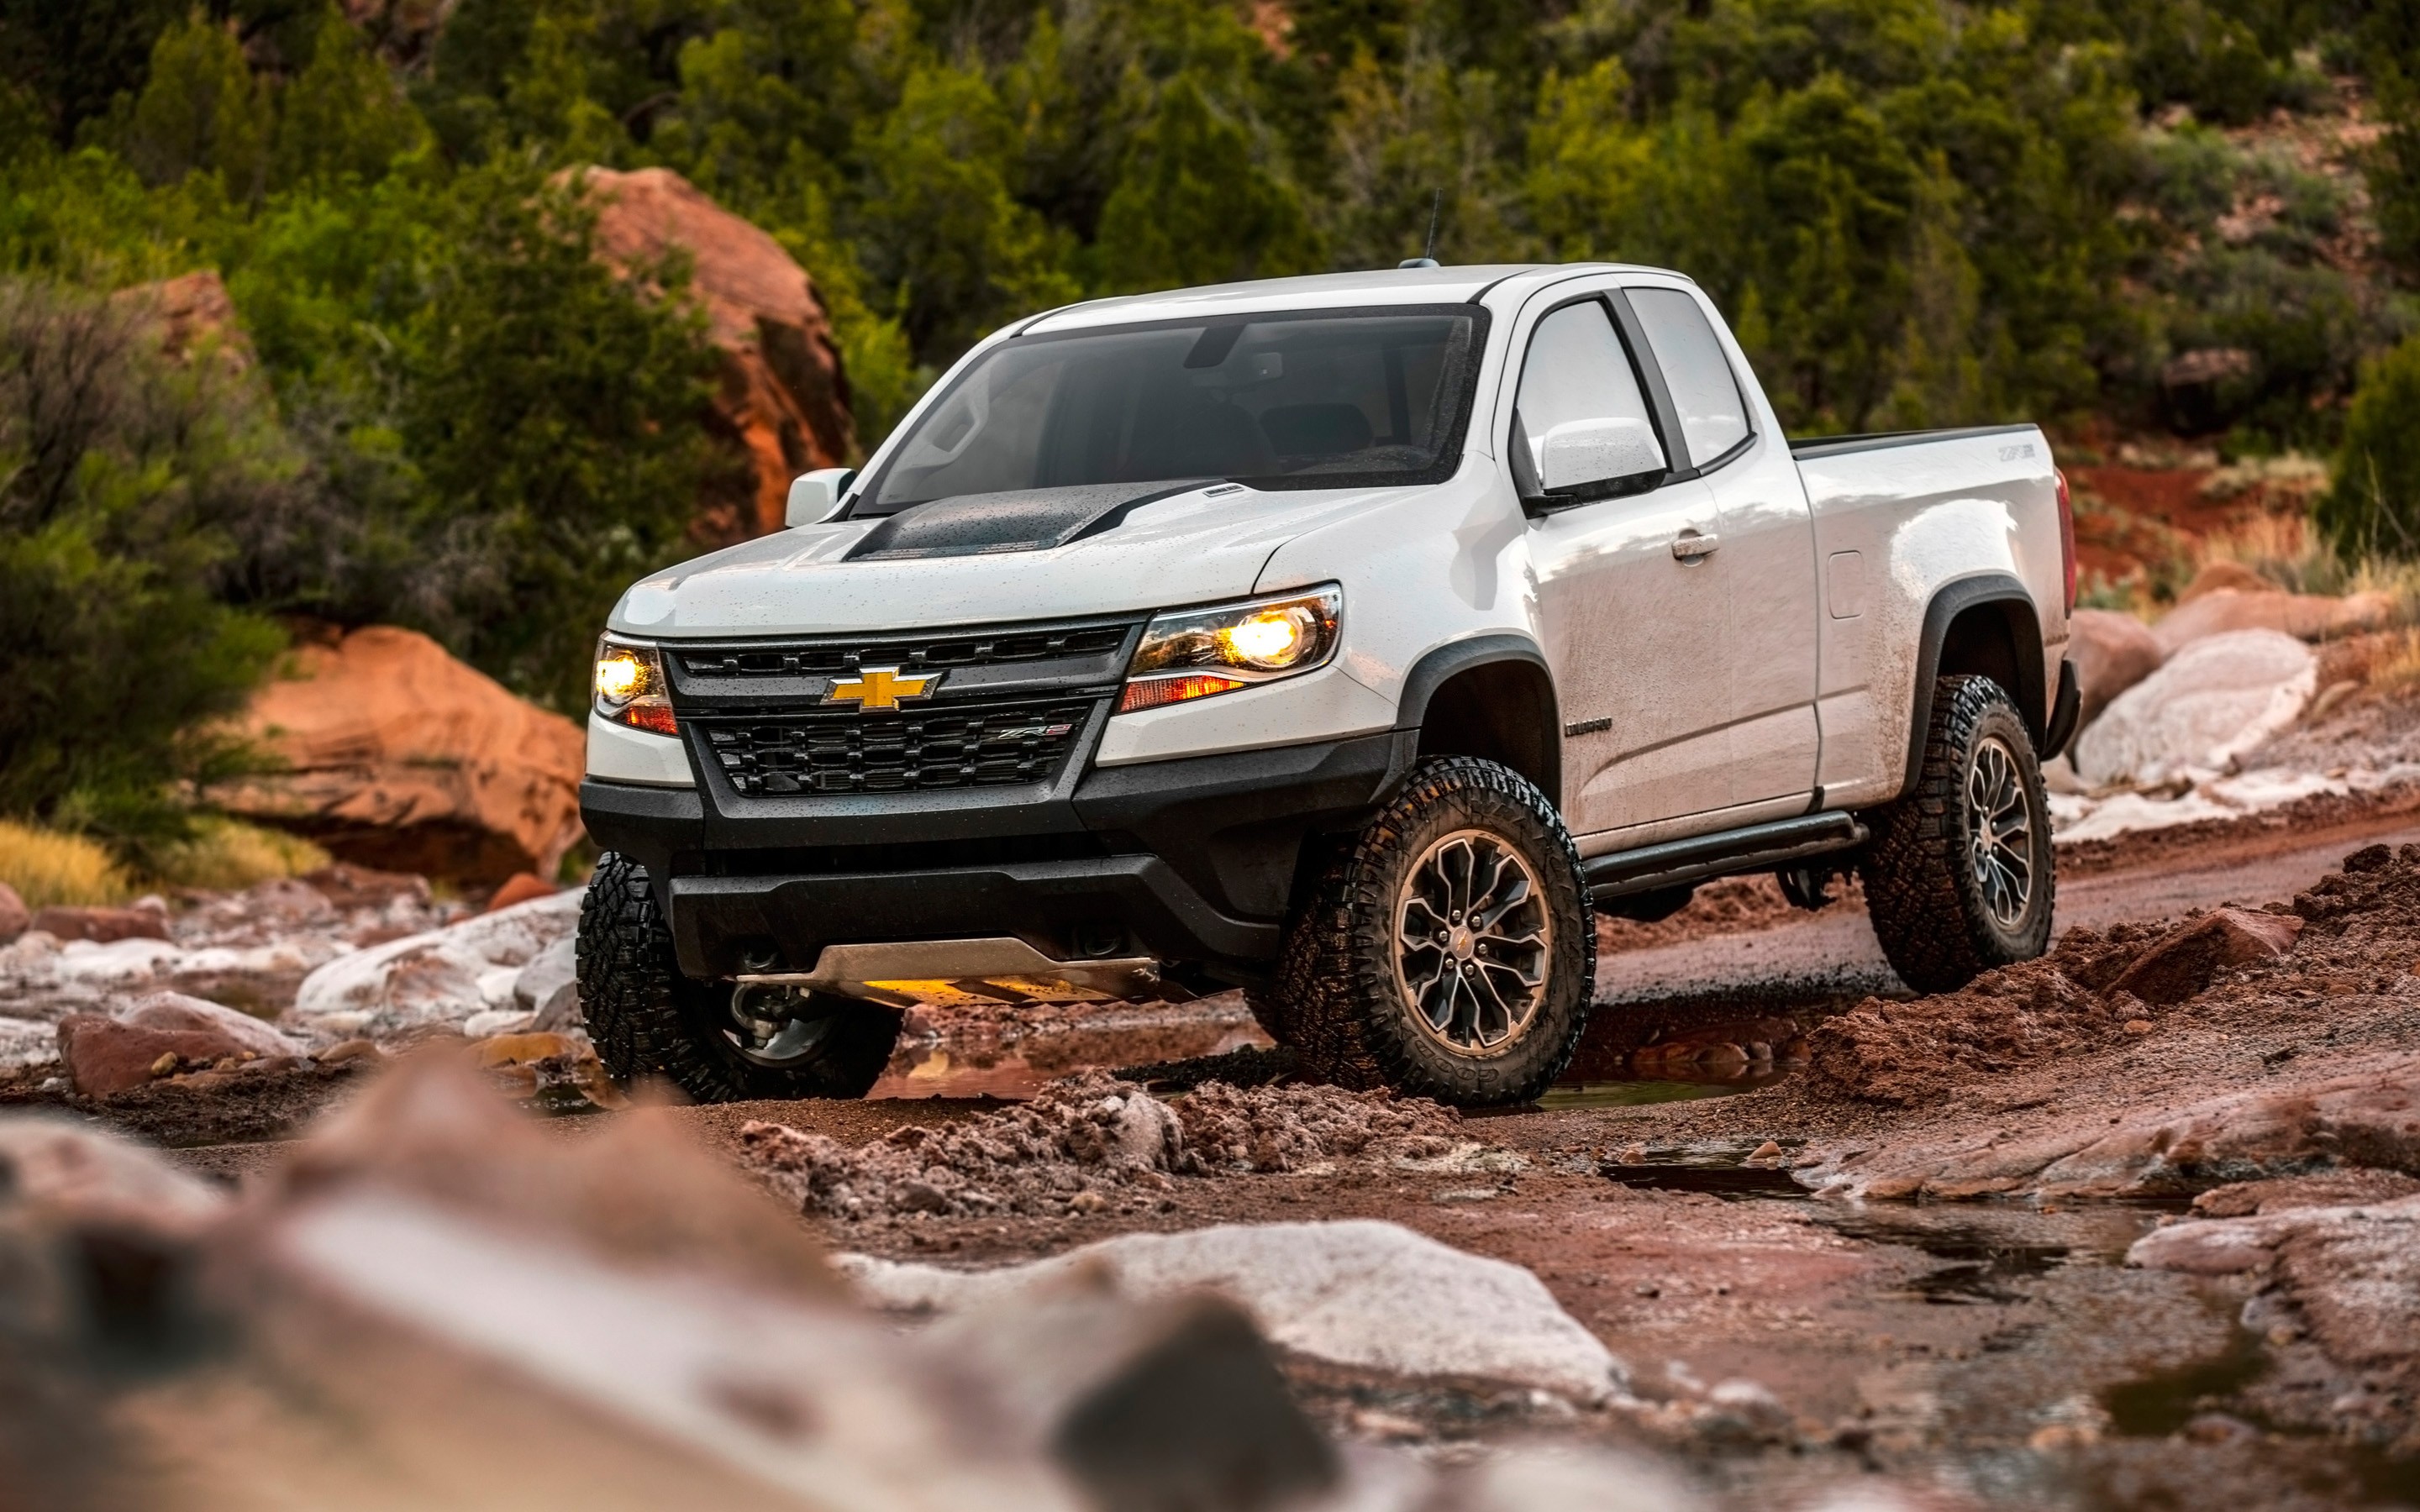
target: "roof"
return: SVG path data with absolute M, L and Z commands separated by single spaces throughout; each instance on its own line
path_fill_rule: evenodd
M 1234 311 L 1292 310 L 1468 302 L 1488 287 L 1508 279 L 1613 265 L 1499 264 L 1344 272 L 1249 282 L 1095 300 L 1040 315 L 1025 330 L 1055 332 L 1167 319 L 1182 319 Z

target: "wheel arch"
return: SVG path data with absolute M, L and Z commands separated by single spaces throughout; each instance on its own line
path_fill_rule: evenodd
M 1922 626 L 1900 795 L 1914 791 L 1918 779 L 1938 678 L 1947 675 L 1981 674 L 1998 681 L 2015 702 L 2038 750 L 2044 747 L 2050 712 L 2039 612 L 2024 583 L 2012 575 L 1994 572 L 1957 579 L 1940 588 L 1928 604 Z
M 1516 634 L 1489 634 L 1435 647 L 1418 659 L 1408 675 L 1399 704 L 1397 729 L 1419 733 L 1417 755 L 1464 755 L 1499 762 L 1536 785 L 1559 812 L 1561 806 L 1561 749 L 1559 703 L 1549 665 L 1534 641 Z

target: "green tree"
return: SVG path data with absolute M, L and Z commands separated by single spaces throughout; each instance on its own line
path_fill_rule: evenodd
M 237 752 L 210 725 L 239 706 L 284 640 L 272 623 L 229 607 L 211 590 L 229 546 L 220 521 L 275 507 L 296 482 L 295 460 L 256 392 L 207 353 L 181 364 L 164 357 L 138 302 L 98 300 L 40 283 L 0 281 L 0 632 L 11 649 L 11 697 L 0 705 L 0 810 L 93 828 L 132 848 L 178 835 L 181 817 L 169 785 L 223 772 Z
M 908 77 L 896 110 L 866 129 L 858 147 L 865 171 L 857 215 L 869 273 L 878 285 L 892 290 L 892 301 L 920 360 L 948 361 L 1003 318 L 1079 298 L 1079 289 L 1062 269 L 1069 239 L 1012 196 L 1009 183 L 1018 143 L 1015 126 L 987 80 L 968 69 L 934 64 L 919 66 Z
M 1097 252 L 1105 289 L 1121 292 L 1209 284 L 1308 271 L 1316 267 L 1319 250 L 1296 192 L 1257 162 L 1251 139 L 1244 128 L 1216 112 L 1198 85 L 1184 75 L 1163 90 L 1152 120 L 1131 141 L 1124 172 L 1102 214 Z
M 381 176 L 396 159 L 423 148 L 429 142 L 429 131 L 393 76 L 371 53 L 363 35 L 332 8 L 318 23 L 310 63 L 286 89 L 280 101 L 272 157 L 272 180 L 279 188 L 349 174 L 367 179 Z
M 196 172 L 217 173 L 230 194 L 240 200 L 255 200 L 266 188 L 274 114 L 269 92 L 255 77 L 233 34 L 197 10 L 183 23 L 163 32 L 153 49 L 148 78 L 140 95 L 113 109 L 109 133 L 128 161 L 149 183 L 173 184 Z
M 2420 558 L 2420 337 L 2413 336 L 2366 366 L 2349 414 L 2330 492 L 2317 504 L 2317 522 L 2343 554 L 2353 558 L 2381 553 L 2400 558 Z

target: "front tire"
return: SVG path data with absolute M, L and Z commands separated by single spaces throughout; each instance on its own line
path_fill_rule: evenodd
M 1288 933 L 1269 1014 L 1311 1073 L 1350 1088 L 1386 1087 L 1465 1107 L 1532 1102 L 1560 1074 L 1576 1047 L 1593 993 L 1594 934 L 1575 848 L 1551 804 L 1533 785 L 1499 763 L 1444 756 L 1419 762 L 1402 791 L 1368 826 L 1336 846 L 1319 868 Z
M 600 857 L 582 903 L 577 940 L 577 971 L 582 1011 L 601 1061 L 616 1084 L 652 1075 L 665 1076 L 696 1103 L 862 1097 L 882 1074 L 900 1032 L 901 1012 L 872 1002 L 815 992 L 768 1003 L 763 988 L 749 995 L 732 984 L 693 980 L 679 973 L 670 934 L 644 868 L 610 851 Z
M 2040 957 L 2049 945 L 2055 893 L 2054 857 L 2045 792 L 2031 734 L 2009 695 L 1988 676 L 1943 676 L 1936 685 L 1917 785 L 1907 796 L 1868 816 L 1874 834 L 1860 863 L 1869 915 L 1886 958 L 1907 984 L 1923 993 L 1954 992 L 1986 970 Z

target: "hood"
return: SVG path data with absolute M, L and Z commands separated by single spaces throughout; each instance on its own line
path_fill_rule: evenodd
M 1234 484 L 1208 482 L 1169 493 L 1167 485 L 1139 485 L 1125 498 L 1069 500 L 1062 516 L 998 532 L 981 547 L 905 553 L 898 548 L 910 540 L 931 548 L 954 516 L 962 526 L 985 512 L 1000 517 L 991 500 L 961 512 L 945 500 L 895 516 L 786 530 L 655 573 L 628 591 L 609 621 L 615 631 L 666 638 L 830 633 L 1052 619 L 1154 609 L 1249 595 L 1272 552 L 1296 535 L 1421 492 L 1423 487 L 1264 491 Z M 906 522 L 928 509 L 937 511 L 928 527 L 910 531 Z

